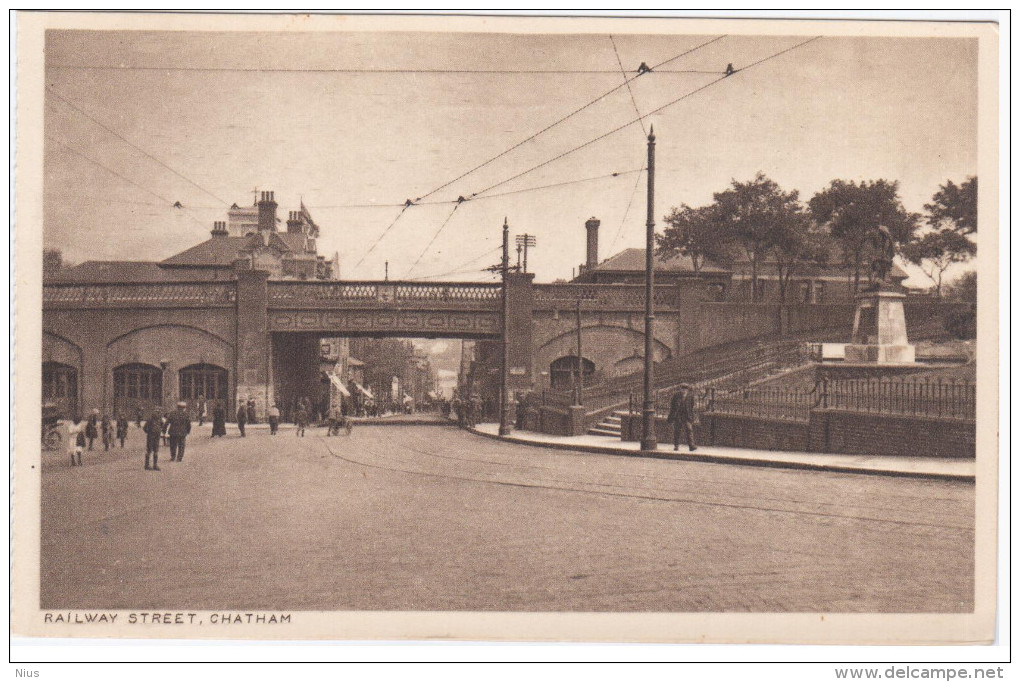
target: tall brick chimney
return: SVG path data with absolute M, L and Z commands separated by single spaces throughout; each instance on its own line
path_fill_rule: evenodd
M 287 233 L 302 233 L 303 220 L 301 220 L 299 211 L 289 211 L 287 223 Z
M 599 261 L 598 256 L 598 233 L 601 221 L 594 217 L 586 221 L 585 225 L 587 232 L 586 269 L 590 270 L 598 265 Z
M 212 237 L 224 237 L 228 235 L 227 225 L 226 221 L 214 221 L 214 225 L 211 233 Z
M 274 198 L 274 192 L 270 191 L 264 191 L 260 193 L 260 199 L 258 203 L 258 226 L 260 232 L 276 232 L 276 214 L 277 204 Z

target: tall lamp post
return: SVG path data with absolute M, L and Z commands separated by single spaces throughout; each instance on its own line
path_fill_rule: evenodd
M 653 256 L 654 242 L 654 171 L 655 143 L 654 128 L 651 127 L 647 139 L 647 171 L 648 175 L 647 186 L 646 252 L 645 273 L 645 327 L 643 415 L 641 445 L 641 450 L 657 450 L 657 443 L 653 389 L 654 374 L 653 365 L 654 339 L 654 260 Z
M 508 330 L 507 320 L 508 316 L 508 305 L 507 284 L 509 265 L 509 228 L 507 219 L 505 217 L 502 233 L 502 255 L 500 267 L 502 280 L 501 346 L 501 360 L 499 410 L 499 426 L 498 433 L 502 436 L 509 435 L 509 427 L 507 421 L 507 390 L 509 365 L 507 336 Z

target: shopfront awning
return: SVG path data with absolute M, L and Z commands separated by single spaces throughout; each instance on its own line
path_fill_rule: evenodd
M 355 385 L 360 392 L 366 397 L 370 399 L 374 399 L 374 396 L 371 391 L 367 389 L 360 384 L 355 381 Z
M 337 375 L 329 372 L 328 376 L 331 383 L 344 397 L 352 397 L 349 391 Z

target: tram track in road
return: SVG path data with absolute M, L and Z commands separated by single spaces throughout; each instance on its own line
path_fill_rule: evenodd
M 588 483 L 558 480 L 539 482 L 504 480 L 437 471 L 425 471 L 418 468 L 408 468 L 406 460 L 391 457 L 364 442 L 358 444 L 362 451 L 383 462 L 361 460 L 334 449 L 324 437 L 323 444 L 332 457 L 356 466 L 417 476 L 500 486 L 529 490 L 544 490 L 664 503 L 686 504 L 742 511 L 783 514 L 840 521 L 886 524 L 902 528 L 926 528 L 973 532 L 973 526 L 887 518 L 858 514 L 845 514 L 744 503 L 719 501 L 687 496 L 666 496 L 650 493 L 640 493 L 598 489 L 608 487 L 613 484 Z M 403 444 L 404 449 L 416 450 Z M 547 483 L 557 483 L 563 485 L 551 485 Z

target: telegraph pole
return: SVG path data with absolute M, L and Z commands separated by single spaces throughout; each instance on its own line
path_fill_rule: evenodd
M 577 376 L 576 383 L 577 395 L 575 405 L 579 406 L 583 406 L 583 391 L 584 385 L 583 381 L 582 328 L 581 301 L 580 296 L 576 301 L 576 336 Z
M 509 265 L 509 229 L 508 222 L 505 216 L 502 232 L 502 256 L 500 265 L 502 280 L 501 348 L 501 362 L 499 408 L 499 428 L 498 433 L 502 436 L 509 435 L 509 428 L 507 422 L 507 391 L 509 362 L 507 332 L 508 334 L 508 302 L 507 285 Z
M 654 128 L 651 126 L 647 139 L 647 171 L 648 175 L 647 186 L 646 252 L 645 273 L 645 332 L 643 418 L 641 445 L 641 450 L 657 450 L 657 443 L 653 389 L 654 374 L 653 365 L 654 339 L 654 260 L 653 256 L 654 244 L 654 171 L 655 143 Z

